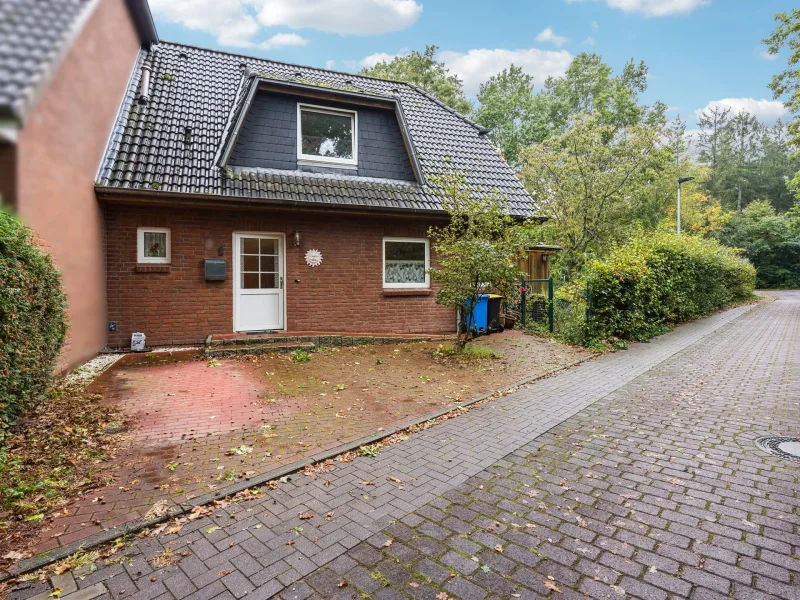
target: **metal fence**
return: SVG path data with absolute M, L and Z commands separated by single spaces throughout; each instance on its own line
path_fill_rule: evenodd
M 542 322 L 546 319 L 550 333 L 554 332 L 554 289 L 553 278 L 547 279 L 522 279 L 520 287 L 521 296 L 520 303 L 520 318 L 522 326 L 526 327 L 529 321 Z

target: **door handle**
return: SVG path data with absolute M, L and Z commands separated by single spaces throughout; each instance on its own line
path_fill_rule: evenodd
M 284 283 L 284 278 L 281 276 L 279 279 L 279 289 L 283 289 Z

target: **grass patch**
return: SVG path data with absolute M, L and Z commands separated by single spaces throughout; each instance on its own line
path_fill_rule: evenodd
M 304 350 L 299 349 L 295 349 L 290 353 L 290 357 L 293 362 L 309 362 L 312 357 L 310 353 Z

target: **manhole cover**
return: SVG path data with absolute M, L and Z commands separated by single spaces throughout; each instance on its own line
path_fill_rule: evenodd
M 780 457 L 786 459 L 800 461 L 800 439 L 788 437 L 769 436 L 760 438 L 756 440 L 756 446 L 766 452 Z

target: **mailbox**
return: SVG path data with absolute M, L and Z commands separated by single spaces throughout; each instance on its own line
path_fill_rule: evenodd
M 225 280 L 227 276 L 226 269 L 226 259 L 205 259 L 205 280 L 210 281 L 216 281 Z

